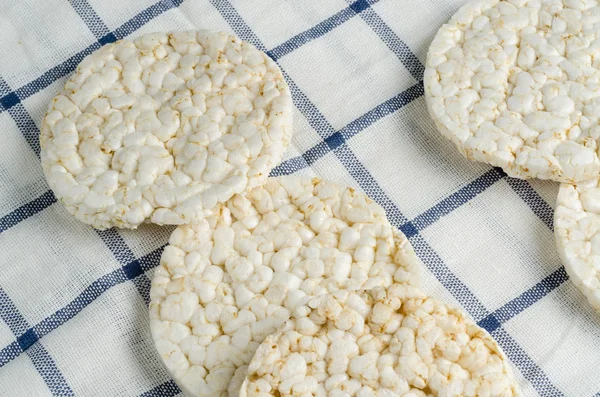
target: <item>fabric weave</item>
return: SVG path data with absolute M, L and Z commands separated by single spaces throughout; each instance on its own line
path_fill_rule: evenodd
M 135 231 L 113 229 L 100 232 L 75 220 L 61 207 L 45 182 L 39 162 L 39 127 L 48 104 L 80 61 L 103 44 L 149 32 L 203 28 L 230 31 L 267 52 L 282 67 L 295 102 L 295 136 L 283 162 L 273 171 L 273 175 L 296 173 L 317 176 L 361 189 L 383 206 L 391 222 L 408 236 L 424 266 L 423 284 L 428 293 L 463 308 L 496 338 L 509 358 L 526 396 L 600 396 L 600 319 L 568 279 L 555 250 L 551 215 L 558 187 L 557 183 L 510 179 L 500 170 L 466 160 L 436 130 L 424 104 L 422 78 L 428 45 L 438 29 L 466 0 L 343 0 L 313 1 L 265 0 L 251 2 L 240 0 L 78 0 L 0 1 L 0 164 L 0 396 L 173 396 L 181 394 L 162 365 L 150 337 L 147 309 L 151 276 L 172 228 L 146 225 Z

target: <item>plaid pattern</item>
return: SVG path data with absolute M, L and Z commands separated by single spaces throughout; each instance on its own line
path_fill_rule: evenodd
M 552 208 L 558 186 L 550 182 L 511 180 L 501 170 L 465 160 L 437 133 L 424 104 L 422 78 L 427 48 L 436 31 L 466 0 L 332 0 L 324 2 L 203 0 L 69 0 L 0 2 L 0 125 L 3 139 L 0 150 L 0 396 L 173 396 L 181 393 L 164 369 L 150 339 L 147 313 L 150 279 L 172 228 L 146 225 L 135 231 L 111 230 L 100 232 L 76 221 L 59 205 L 44 180 L 39 163 L 39 126 L 47 105 L 82 58 L 108 42 L 152 31 L 207 28 L 231 31 L 268 53 L 281 67 L 289 83 L 296 107 L 294 141 L 283 162 L 272 174 L 302 173 L 316 175 L 361 189 L 385 208 L 392 223 L 408 236 L 425 267 L 423 274 L 425 290 L 453 304 L 461 306 L 497 339 L 509 357 L 526 396 L 600 396 L 600 320 L 569 281 L 555 251 L 552 229 Z

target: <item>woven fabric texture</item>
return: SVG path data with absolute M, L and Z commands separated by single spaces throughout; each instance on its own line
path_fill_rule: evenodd
M 510 179 L 500 170 L 466 160 L 436 130 L 425 107 L 422 79 L 427 48 L 437 30 L 466 0 L 299 0 L 158 0 L 20 0 L 0 0 L 0 273 L 0 396 L 172 396 L 180 394 L 154 349 L 149 330 L 147 309 L 151 276 L 172 228 L 146 225 L 136 231 L 110 230 L 100 232 L 75 220 L 59 205 L 45 181 L 39 162 L 39 127 L 48 104 L 84 57 L 104 44 L 149 32 L 206 28 L 230 31 L 268 53 L 281 66 L 292 92 L 295 105 L 295 136 L 283 162 L 272 175 L 298 173 L 318 176 L 361 189 L 384 207 L 392 223 L 409 237 L 423 265 L 423 284 L 428 293 L 463 308 L 497 339 L 511 361 L 525 396 L 600 396 L 600 319 L 569 280 L 555 249 L 552 227 L 553 206 L 558 187 L 556 183 Z

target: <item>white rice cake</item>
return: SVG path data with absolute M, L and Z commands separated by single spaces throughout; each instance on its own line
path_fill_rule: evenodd
M 134 228 L 146 221 L 161 224 L 184 224 L 234 195 L 262 184 L 270 172 L 280 161 L 291 139 L 293 105 L 288 87 L 279 68 L 264 52 L 228 33 L 201 31 L 146 34 L 133 40 L 124 40 L 106 45 L 83 60 L 60 94 L 53 99 L 42 124 L 41 141 L 41 160 L 48 183 L 57 197 L 77 219 L 100 229 L 113 227 Z
M 254 189 L 246 196 L 236 195 L 211 216 L 177 228 L 173 233 L 152 281 L 150 312 L 151 329 L 158 351 L 177 384 L 190 396 L 237 396 L 249 363 L 260 343 L 289 319 L 305 317 L 310 311 L 307 303 L 313 297 L 344 290 L 355 290 L 389 286 L 394 282 L 415 285 L 419 283 L 420 265 L 408 240 L 390 225 L 382 208 L 363 194 L 331 182 L 295 176 L 268 179 L 265 185 Z
M 600 75 L 598 59 L 600 52 L 598 43 L 600 6 L 597 1 L 571 0 L 476 0 L 464 6 L 439 30 L 429 49 L 424 81 L 427 106 L 440 132 L 452 141 L 467 158 L 500 167 L 510 176 L 521 178 L 539 178 L 571 183 L 595 177 L 599 173 L 598 141 L 600 134 Z
M 377 289 L 371 292 L 372 301 L 364 300 L 366 309 L 357 304 L 358 297 L 336 299 L 330 296 L 308 303 L 313 310 L 306 318 L 289 320 L 281 330 L 265 339 L 258 349 L 248 368 L 248 375 L 241 388 L 240 397 L 299 396 L 395 397 L 464 396 L 510 397 L 521 395 L 505 356 L 490 335 L 467 318 L 465 314 L 423 294 L 418 288 L 395 285 L 387 290 Z
M 568 184 L 562 184 L 559 190 L 554 218 L 554 227 L 557 246 L 558 251 L 567 272 L 573 282 L 584 294 L 595 309 L 600 312 L 600 180 L 596 179 L 574 185 Z

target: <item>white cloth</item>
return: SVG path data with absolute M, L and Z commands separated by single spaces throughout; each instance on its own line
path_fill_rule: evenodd
M 297 108 L 293 146 L 274 174 L 297 172 L 316 175 L 364 190 L 385 208 L 392 222 L 409 236 L 424 265 L 424 286 L 429 293 L 464 308 L 497 339 L 509 357 L 526 396 L 592 396 L 600 391 L 600 319 L 568 279 L 556 253 L 552 230 L 552 211 L 558 186 L 549 182 L 513 180 L 494 168 L 464 160 L 453 146 L 438 134 L 426 110 L 421 80 L 427 48 L 436 31 L 465 0 L 389 0 L 329 1 L 123 0 L 0 1 L 0 300 L 0 396 L 61 395 L 94 396 L 169 396 L 179 394 L 155 351 L 149 332 L 147 309 L 149 282 L 172 227 L 145 226 L 136 231 L 110 230 L 101 233 L 75 220 L 56 201 L 45 182 L 39 162 L 38 129 L 46 108 L 80 60 L 103 43 L 148 32 L 203 28 L 232 31 L 275 57 L 289 81 Z

